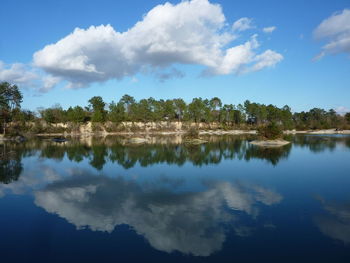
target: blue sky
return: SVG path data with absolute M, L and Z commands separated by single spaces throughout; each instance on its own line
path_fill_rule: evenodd
M 77 1 L 36 1 L 3 0 L 0 12 L 0 62 L 0 80 L 12 81 L 20 86 L 24 94 L 23 108 L 34 110 L 38 107 L 49 107 L 58 102 L 65 108 L 71 105 L 86 105 L 89 98 L 101 95 L 106 102 L 117 101 L 124 94 L 129 94 L 138 99 L 150 97 L 167 99 L 181 97 L 188 101 L 195 97 L 211 98 L 218 95 L 225 103 L 239 104 L 247 99 L 262 103 L 270 103 L 280 106 L 287 104 L 295 111 L 307 110 L 313 107 L 334 108 L 344 107 L 350 109 L 350 46 L 338 46 L 332 49 L 322 48 L 328 44 L 350 35 L 350 29 L 345 26 L 350 24 L 349 16 L 345 13 L 350 7 L 350 1 L 261 1 L 257 0 L 243 1 L 211 1 L 205 13 L 197 15 L 202 19 L 221 24 L 215 34 L 210 36 L 207 43 L 202 39 L 193 45 L 193 50 L 204 46 L 223 53 L 213 60 L 215 52 L 199 51 L 183 50 L 182 41 L 189 40 L 180 38 L 171 23 L 179 24 L 179 18 L 170 19 L 162 17 L 170 25 L 163 30 L 169 30 L 168 38 L 159 44 L 168 46 L 170 42 L 180 48 L 174 53 L 160 52 L 152 57 L 144 50 L 143 39 L 159 46 L 151 35 L 160 27 L 156 25 L 148 32 L 146 24 L 140 26 L 144 37 L 134 41 L 136 33 L 126 39 L 124 44 L 116 44 L 119 40 L 108 42 L 108 48 L 98 46 L 100 33 L 110 35 L 108 27 L 99 28 L 91 33 L 92 39 L 86 36 L 86 30 L 80 39 L 67 41 L 63 46 L 54 45 L 52 49 L 44 50 L 45 46 L 56 43 L 73 32 L 75 28 L 87 29 L 91 26 L 110 25 L 115 32 L 124 32 L 135 27 L 136 23 L 143 20 L 147 13 L 158 5 L 164 5 L 167 1 Z M 237 56 L 231 57 L 230 64 L 225 64 L 227 50 L 246 43 L 252 46 L 247 51 L 255 52 L 248 61 L 237 65 Z M 126 61 L 113 51 L 120 47 L 137 53 L 135 60 L 125 73 L 122 64 Z M 173 12 L 183 13 L 180 1 L 169 1 L 172 5 L 168 12 L 161 11 L 158 15 L 172 16 Z M 191 8 L 190 17 L 184 18 L 185 29 L 203 31 L 204 23 L 200 29 L 191 27 L 191 17 L 196 18 L 199 8 Z M 225 32 L 233 38 L 216 49 L 210 41 L 218 36 L 222 37 Z M 248 29 L 233 30 L 232 24 L 243 17 L 249 20 Z M 43 92 L 41 79 L 49 76 L 56 81 Z M 321 22 L 338 15 L 342 16 L 342 20 L 333 20 L 315 33 Z M 81 68 L 79 55 L 83 52 L 87 61 L 82 72 L 78 72 Z M 73 52 L 70 48 L 77 40 L 81 48 Z M 276 27 L 271 33 L 262 32 L 264 27 Z M 224 21 L 217 21 L 218 12 L 224 16 Z M 267 50 L 271 50 L 268 56 L 258 57 Z M 322 53 L 323 57 L 315 62 L 314 58 Z M 21 64 L 9 72 L 14 63 Z M 42 50 L 35 60 L 32 55 Z M 219 4 L 221 8 L 219 12 L 213 4 Z M 255 48 L 253 38 L 257 38 L 258 44 Z M 27 76 L 27 78 L 19 78 L 18 73 Z M 68 64 L 71 70 L 62 70 Z M 100 80 L 96 80 L 102 73 L 104 77 Z M 194 58 L 188 60 L 186 55 Z M 159 21 L 153 17 L 151 21 Z M 212 74 L 202 74 L 208 71 Z

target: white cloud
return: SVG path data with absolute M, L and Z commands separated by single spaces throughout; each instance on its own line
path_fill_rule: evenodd
M 18 85 L 21 89 L 22 87 L 29 88 L 35 88 L 41 92 L 45 92 L 53 88 L 60 80 L 60 78 L 45 74 L 43 74 L 36 69 L 32 67 L 22 63 L 14 63 L 9 65 L 4 63 L 5 62 L 0 61 L 0 82 L 4 81 Z
M 250 18 L 244 17 L 239 19 L 233 23 L 232 28 L 233 31 L 237 31 L 239 32 L 254 28 L 253 24 L 252 23 L 252 19 Z
M 346 53 L 350 53 L 350 9 L 345 9 L 341 12 L 335 13 L 326 19 L 322 21 L 322 23 L 315 29 L 313 33 L 315 38 L 320 40 L 321 39 L 326 39 L 328 42 L 322 47 L 322 51 L 315 58 L 316 60 L 321 58 L 325 55 L 330 54 Z
M 33 57 L 34 65 L 44 70 L 55 78 L 48 83 L 54 83 L 60 79 L 68 81 L 68 88 L 85 87 L 94 82 L 103 82 L 110 79 L 121 79 L 125 77 L 132 77 L 138 73 L 151 73 L 162 80 L 174 77 L 180 77 L 184 75 L 173 65 L 180 64 L 191 64 L 204 66 L 207 73 L 216 74 L 238 74 L 244 72 L 250 72 L 255 70 L 241 70 L 245 68 L 253 67 L 259 55 L 255 52 L 259 45 L 256 36 L 240 45 L 232 46 L 232 42 L 237 36 L 225 28 L 226 20 L 220 5 L 211 3 L 207 0 L 193 0 L 191 1 L 183 1 L 175 5 L 168 3 L 154 7 L 143 18 L 127 31 L 118 33 L 111 25 L 92 26 L 87 29 L 76 28 L 73 32 L 57 42 L 47 46 L 35 53 Z M 233 30 L 242 31 L 252 27 L 250 18 L 242 18 L 234 23 Z M 231 48 L 226 46 L 231 44 Z
M 25 84 L 30 83 L 38 79 L 38 75 L 24 64 L 20 63 L 15 63 L 11 65 L 6 65 L 4 62 L 0 61 L 0 81 L 7 81 L 11 83 L 20 84 Z
M 254 60 L 257 62 L 249 69 L 252 71 L 259 71 L 263 69 L 268 67 L 272 67 L 283 59 L 283 56 L 280 54 L 273 51 L 269 49 L 270 50 L 267 50 L 263 53 L 259 55 L 255 56 Z
M 271 33 L 276 30 L 276 26 L 270 26 L 272 27 L 267 27 L 263 28 L 263 32 L 266 33 Z
M 346 113 L 350 112 L 350 109 L 348 107 L 342 106 L 338 106 L 340 107 L 335 108 L 335 110 L 338 114 L 343 115 Z

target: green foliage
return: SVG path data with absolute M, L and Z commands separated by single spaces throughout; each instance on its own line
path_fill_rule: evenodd
M 344 115 L 346 116 L 344 116 L 347 123 L 348 124 L 350 125 L 350 112 L 349 112 Z
M 92 108 L 92 112 L 91 119 L 92 122 L 104 122 L 106 119 L 107 112 L 104 110 L 106 104 L 105 103 L 102 98 L 103 97 L 98 96 L 94 96 L 88 101 L 89 103 L 89 107 Z
M 122 102 L 118 102 L 116 105 L 116 103 L 112 101 L 112 102 L 109 106 L 109 111 L 107 117 L 109 121 L 114 122 L 121 122 L 125 120 L 125 110 L 124 106 Z
M 59 104 L 52 106 L 51 108 L 39 110 L 41 116 L 46 122 L 51 123 L 62 123 L 66 122 L 67 118 L 66 117 L 66 111 L 62 109 L 62 108 Z
M 87 115 L 83 108 L 79 106 L 75 106 L 74 108 L 70 107 L 69 108 L 67 111 L 67 120 L 71 122 L 78 123 L 82 123 L 86 121 L 87 119 Z
M 185 139 L 186 138 L 194 139 L 199 137 L 199 132 L 198 128 L 194 127 L 190 127 L 187 131 L 185 135 Z
M 283 136 L 283 132 L 282 127 L 275 122 L 271 122 L 271 123 L 265 126 L 262 126 L 258 128 L 258 135 L 263 138 L 266 139 L 277 139 L 282 137 Z
M 206 115 L 206 108 L 208 105 L 208 101 L 206 100 L 202 100 L 202 98 L 194 98 L 190 104 L 188 106 L 188 119 L 196 122 L 200 122 L 205 120 L 207 116 Z
M 336 128 L 341 129 L 349 129 L 350 125 L 350 112 L 343 116 L 341 116 L 332 109 L 327 111 L 319 108 L 314 108 L 307 112 L 292 113 L 291 109 L 287 104 L 281 108 L 271 104 L 267 105 L 253 102 L 246 100 L 243 105 L 223 104 L 219 97 L 215 97 L 210 99 L 194 98 L 188 105 L 182 98 L 162 100 L 162 99 L 157 100 L 151 97 L 137 101 L 131 96 L 126 94 L 116 103 L 112 101 L 108 106 L 108 110 L 106 110 L 106 104 L 100 96 L 94 96 L 88 101 L 89 106 L 84 108 L 80 106 L 70 107 L 66 111 L 59 105 L 55 105 L 49 108 L 39 110 L 40 118 L 50 124 L 67 123 L 81 124 L 91 120 L 93 123 L 103 123 L 107 121 L 118 124 L 124 121 L 158 122 L 162 121 L 203 122 L 208 123 L 215 122 L 215 126 L 225 129 L 232 129 L 236 128 L 245 129 L 255 129 L 261 126 L 267 126 L 270 124 L 275 124 L 284 129 L 297 129 L 301 130 L 314 129 Z M 22 101 L 22 95 L 16 85 L 12 85 L 3 81 L 0 85 L 0 124 L 4 133 L 7 127 L 6 123 L 11 122 L 19 122 L 23 123 L 34 122 L 38 119 L 33 112 L 20 110 L 20 104 Z M 47 128 L 38 126 L 38 128 L 31 128 L 38 132 Z M 20 129 L 25 129 L 26 125 L 19 125 Z M 113 127 L 112 130 L 120 128 Z
M 35 119 L 36 118 L 34 113 L 32 111 L 26 110 L 22 110 L 18 108 L 12 111 L 12 121 L 24 123 L 27 122 L 33 122 Z
M 22 101 L 23 97 L 20 91 L 19 90 L 18 86 L 14 85 L 9 84 L 11 83 L 5 82 L 1 82 L 0 85 L 0 122 L 1 120 L 4 136 L 6 133 L 6 123 L 10 121 L 13 116 L 12 113 L 15 109 L 19 109 Z

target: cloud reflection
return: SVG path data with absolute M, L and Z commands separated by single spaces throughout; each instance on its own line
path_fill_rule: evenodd
M 320 215 L 315 217 L 315 222 L 318 227 L 322 233 L 328 236 L 333 239 L 339 240 L 347 244 L 350 244 L 350 202 L 343 203 L 333 202 L 326 201 L 320 198 L 321 203 L 324 209 L 329 214 L 324 215 Z
M 206 190 L 197 192 L 183 192 L 178 189 L 173 189 L 156 184 L 145 187 L 134 181 L 127 180 L 121 177 L 111 178 L 103 176 L 83 175 L 77 175 L 64 180 L 55 182 L 43 189 L 35 192 L 35 203 L 50 213 L 55 213 L 74 225 L 79 229 L 88 228 L 94 231 L 101 231 L 112 232 L 117 225 L 126 224 L 133 228 L 137 233 L 145 237 L 154 248 L 166 252 L 179 251 L 186 254 L 192 254 L 198 256 L 207 256 L 220 249 L 226 237 L 225 223 L 231 225 L 237 235 L 246 236 L 250 234 L 252 230 L 240 222 L 240 215 L 242 211 L 255 218 L 259 213 L 258 204 L 272 205 L 280 202 L 283 198 L 279 194 L 260 186 L 237 183 L 233 184 L 226 182 L 214 182 L 206 184 Z

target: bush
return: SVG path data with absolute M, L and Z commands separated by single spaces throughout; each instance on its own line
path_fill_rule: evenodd
M 197 138 L 199 137 L 199 133 L 198 129 L 194 127 L 190 127 L 186 133 L 185 136 L 187 138 Z
M 278 125 L 274 122 L 271 123 L 265 126 L 259 127 L 257 131 L 259 136 L 265 139 L 277 139 L 282 137 L 283 133 L 282 127 Z
M 95 124 L 93 121 L 92 126 L 92 132 L 104 132 L 105 130 L 103 126 L 103 124 L 95 122 Z

